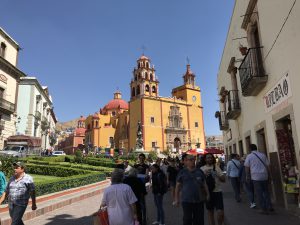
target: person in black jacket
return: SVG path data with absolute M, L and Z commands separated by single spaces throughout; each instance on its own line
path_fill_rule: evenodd
M 168 188 L 165 174 L 163 172 L 157 164 L 153 164 L 151 168 L 152 172 L 152 193 L 153 191 L 155 205 L 157 209 L 157 220 L 152 223 L 153 224 L 165 225 L 164 224 L 164 216 L 163 201 L 163 197 L 165 193 L 166 193 Z
M 137 177 L 137 170 L 133 168 L 131 168 L 128 173 L 128 176 L 126 176 L 123 182 L 124 183 L 130 186 L 134 193 L 137 198 L 136 207 L 138 220 L 140 224 L 141 225 L 146 225 L 145 220 L 146 222 L 146 215 L 143 215 L 142 211 L 141 202 L 142 201 L 144 200 L 146 194 L 147 194 L 145 186 L 142 180 Z

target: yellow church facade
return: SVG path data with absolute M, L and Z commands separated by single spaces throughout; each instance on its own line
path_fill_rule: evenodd
M 122 100 L 119 90 L 114 95 L 114 99 L 107 104 L 103 109 L 93 115 L 88 116 L 86 120 L 86 144 L 104 148 L 111 147 L 133 151 L 136 145 L 137 131 L 139 121 L 142 127 L 143 147 L 145 151 L 160 150 L 160 151 L 179 152 L 198 147 L 205 149 L 205 138 L 203 118 L 203 109 L 201 101 L 201 94 L 200 87 L 195 85 L 195 76 L 188 65 L 185 73 L 183 77 L 183 85 L 172 89 L 172 96 L 168 97 L 159 96 L 159 82 L 156 76 L 156 72 L 149 58 L 143 55 L 137 61 L 137 65 L 133 71 L 133 76 L 130 83 L 130 100 L 128 103 Z

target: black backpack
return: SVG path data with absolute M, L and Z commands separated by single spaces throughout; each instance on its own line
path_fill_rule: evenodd
M 208 187 L 209 192 L 213 192 L 213 189 L 214 191 L 216 185 L 215 183 L 215 179 L 212 175 L 212 173 L 211 173 L 207 176 L 206 177 L 206 183 Z M 215 166 L 213 166 L 213 171 L 215 171 Z

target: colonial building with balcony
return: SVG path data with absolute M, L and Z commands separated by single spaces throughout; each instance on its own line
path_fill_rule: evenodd
M 48 88 L 40 85 L 39 81 L 34 77 L 25 77 L 20 79 L 18 98 L 18 102 L 19 106 L 17 112 L 17 133 L 29 136 L 41 138 L 41 149 L 51 149 L 50 140 L 50 135 L 55 133 L 55 125 L 57 121 L 53 110 L 53 106 L 52 99 L 48 92 Z
M 235 153 L 242 155 L 249 153 L 249 143 L 257 144 L 259 151 L 265 153 L 270 161 L 273 183 L 272 188 L 272 199 L 278 204 L 288 208 L 298 203 L 293 192 L 293 188 L 286 189 L 289 176 L 288 168 L 295 168 L 300 169 L 300 103 L 299 99 L 300 93 L 300 78 L 299 74 L 300 68 L 299 60 L 300 52 L 299 40 L 300 36 L 300 28 L 299 24 L 300 14 L 300 2 L 294 0 L 278 1 L 280 0 L 268 1 L 247 0 L 238 2 L 236 0 L 218 73 L 218 89 L 220 108 L 215 115 L 219 120 L 220 128 L 223 132 L 223 138 L 226 154 Z
M 18 83 L 21 77 L 27 76 L 21 71 L 17 68 L 18 54 L 20 48 L 17 42 L 14 40 L 0 27 L 0 150 L 3 149 L 5 143 L 8 137 L 16 134 L 16 117 L 17 103 Z

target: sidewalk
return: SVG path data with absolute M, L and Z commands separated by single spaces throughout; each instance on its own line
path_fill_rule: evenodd
M 227 180 L 225 184 L 222 186 L 224 198 L 225 218 L 225 225 L 255 225 L 264 224 L 281 225 L 285 224 L 292 225 L 300 225 L 300 214 L 298 214 L 294 211 L 288 211 L 284 208 L 274 207 L 275 211 L 274 213 L 267 215 L 263 215 L 258 213 L 259 209 L 250 209 L 246 194 L 242 194 L 242 202 L 238 203 L 235 201 L 233 192 L 229 181 Z
M 37 205 L 38 209 L 34 211 L 31 210 L 31 204 L 29 204 L 27 208 L 23 217 L 23 221 L 25 221 L 41 216 L 45 214 L 74 203 L 102 193 L 105 188 L 110 184 L 110 180 L 104 180 L 104 181 L 85 186 L 51 194 L 43 196 L 37 197 Z M 9 225 L 11 222 L 9 214 L 7 205 L 0 205 L 0 225 Z

